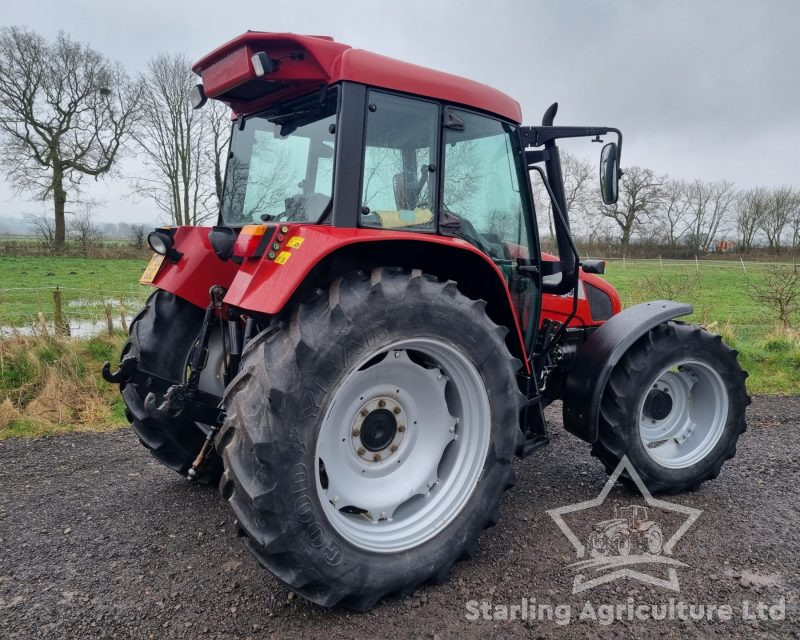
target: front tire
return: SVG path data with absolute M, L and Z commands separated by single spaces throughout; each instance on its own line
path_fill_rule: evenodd
M 735 455 L 738 438 L 746 430 L 745 410 L 750 401 L 745 388 L 746 374 L 739 365 L 736 352 L 723 343 L 720 337 L 711 334 L 699 327 L 670 321 L 656 327 L 643 336 L 628 350 L 612 372 L 601 402 L 598 439 L 591 452 L 604 463 L 608 473 L 612 473 L 625 455 L 650 492 L 686 490 L 717 477 L 725 461 Z M 622 481 L 632 482 L 626 471 L 621 477 Z
M 226 465 L 220 487 L 235 512 L 251 552 L 270 571 L 302 596 L 322 606 L 340 605 L 364 611 L 388 594 L 408 594 L 424 581 L 442 582 L 457 558 L 473 553 L 479 531 L 497 521 L 500 494 L 513 484 L 512 457 L 522 438 L 518 420 L 523 398 L 514 378 L 520 362 L 510 355 L 504 341 L 506 331 L 493 323 L 484 312 L 484 303 L 463 297 L 453 282 L 442 283 L 421 273 L 382 268 L 346 276 L 293 309 L 289 318 L 258 335 L 244 351 L 241 372 L 225 392 L 227 419 L 217 441 Z

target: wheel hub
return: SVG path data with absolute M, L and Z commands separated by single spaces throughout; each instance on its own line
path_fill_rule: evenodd
M 646 451 L 657 463 L 670 468 L 685 468 L 697 463 L 715 446 L 724 431 L 728 412 L 728 395 L 725 385 L 720 376 L 711 365 L 699 359 L 679 359 L 663 369 L 654 379 L 639 406 L 639 434 Z
M 406 428 L 405 412 L 401 404 L 394 398 L 387 396 L 378 396 L 363 404 L 358 411 L 354 420 L 351 436 L 353 448 L 360 459 L 375 463 L 382 462 L 397 452 L 403 440 Z
M 477 486 L 489 448 L 491 417 L 488 395 L 479 371 L 459 348 L 438 339 L 415 338 L 398 341 L 366 355 L 343 379 L 325 413 L 317 438 L 316 453 L 318 459 L 317 488 L 329 521 L 351 544 L 383 554 L 412 548 L 435 536 L 457 516 Z
M 665 419 L 670 413 L 672 409 L 673 403 L 671 396 L 664 390 L 654 388 L 650 390 L 644 403 L 643 412 L 645 416 L 657 421 Z

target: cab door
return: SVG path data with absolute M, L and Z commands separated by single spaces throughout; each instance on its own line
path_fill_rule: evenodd
M 446 107 L 443 117 L 443 172 L 439 222 L 441 232 L 463 238 L 487 254 L 498 266 L 506 278 L 521 326 L 526 332 L 526 347 L 530 349 L 538 319 L 538 283 L 535 269 L 520 270 L 518 265 L 538 264 L 539 256 L 533 224 L 533 211 L 518 129 L 510 123 L 469 111 Z

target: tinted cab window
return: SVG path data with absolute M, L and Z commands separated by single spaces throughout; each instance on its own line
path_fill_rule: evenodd
M 362 209 L 361 222 L 364 226 L 418 230 L 431 230 L 435 228 L 433 196 L 435 181 L 432 164 L 436 156 L 439 107 L 434 103 L 373 91 L 369 91 L 361 196 Z

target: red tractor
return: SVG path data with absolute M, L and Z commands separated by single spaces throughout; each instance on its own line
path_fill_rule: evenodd
M 609 471 L 626 455 L 650 490 L 681 490 L 716 476 L 745 428 L 745 377 L 732 350 L 701 328 L 674 320 L 691 312 L 690 306 L 665 300 L 621 310 L 618 295 L 601 277 L 603 262 L 580 260 L 570 233 L 557 140 L 562 138 L 616 136 L 602 148 L 600 167 L 602 199 L 616 201 L 622 137 L 617 128 L 554 126 L 556 104 L 548 109 L 541 126 L 524 126 L 518 102 L 486 85 L 358 50 L 326 37 L 247 32 L 203 57 L 193 68 L 203 81 L 191 95 L 196 108 L 212 97 L 231 106 L 234 117 L 218 226 L 160 228 L 148 235 L 153 257 L 141 280 L 156 289 L 131 327 L 118 372 L 103 369 L 107 380 L 119 383 L 133 430 L 158 461 L 202 483 L 218 484 L 253 555 L 294 591 L 320 605 L 368 609 L 385 595 L 411 593 L 420 583 L 443 581 L 456 560 L 474 554 L 478 533 L 498 520 L 501 493 L 514 484 L 513 460 L 548 442 L 542 407 L 560 398 L 565 428 L 586 443 Z M 529 172 L 540 173 L 553 207 L 559 258 L 541 255 Z

